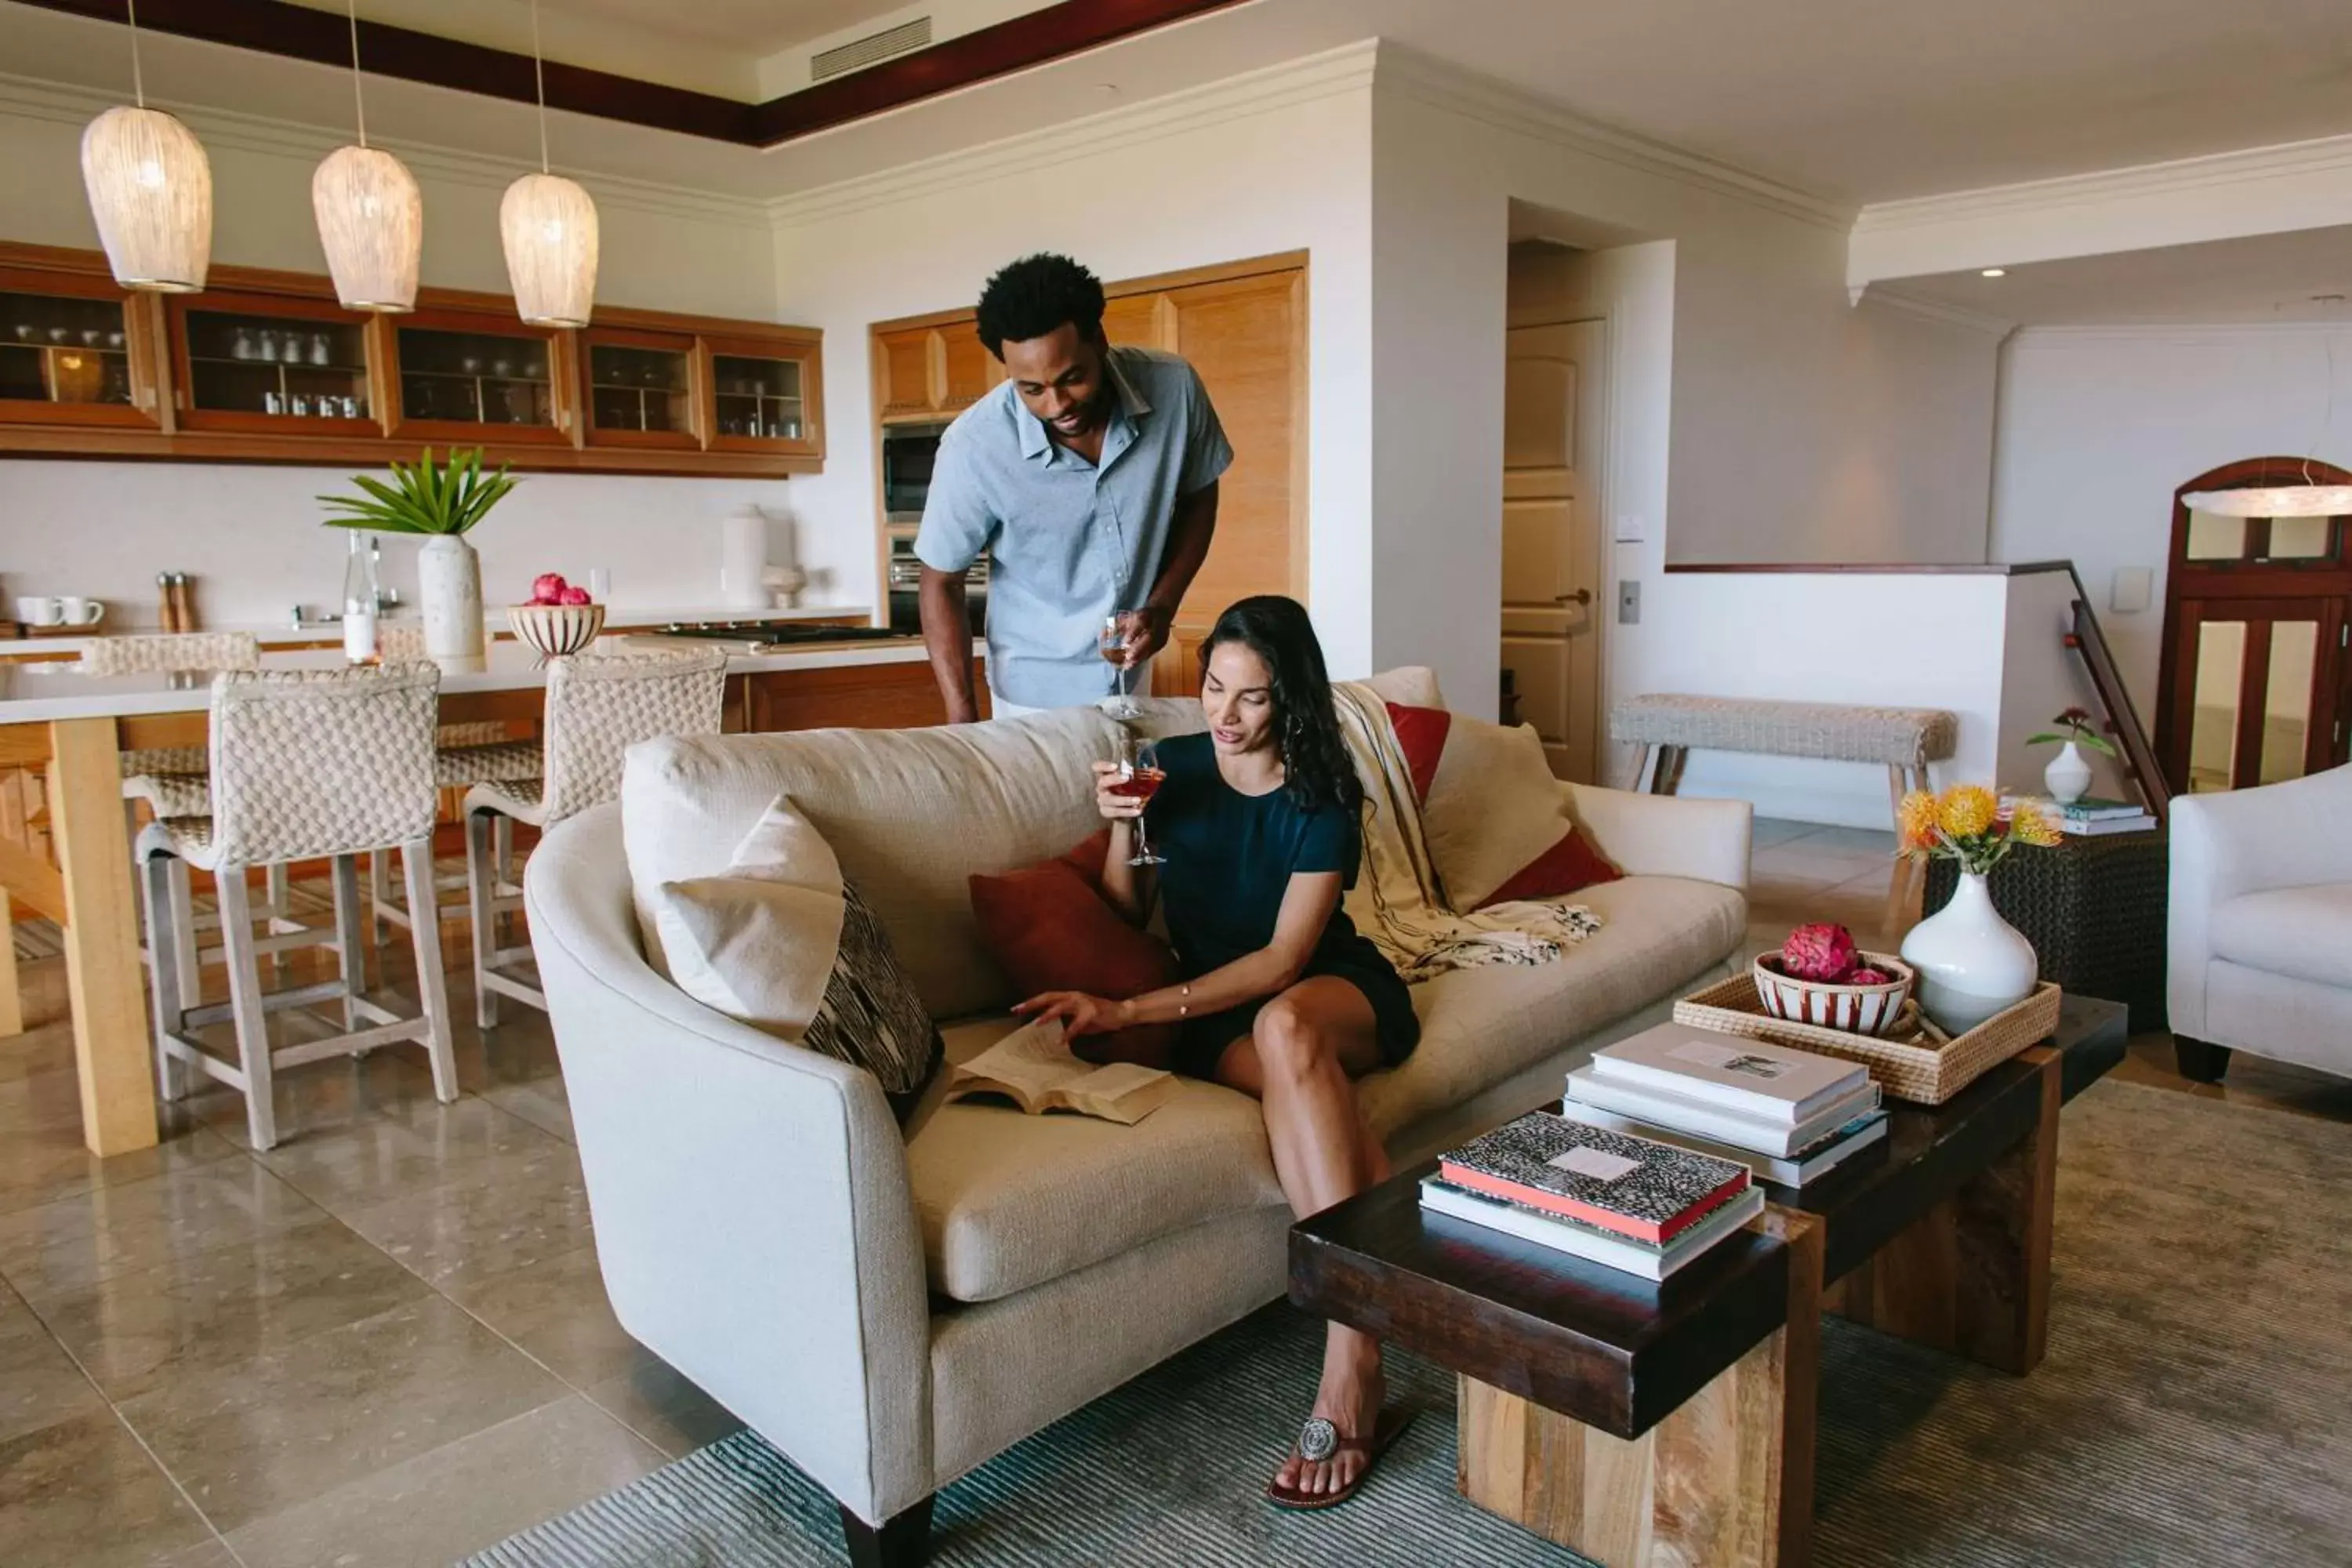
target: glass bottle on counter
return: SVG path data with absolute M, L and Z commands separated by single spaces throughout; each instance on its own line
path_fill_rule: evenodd
M 357 529 L 350 530 L 350 552 L 346 570 L 341 623 L 344 653 L 349 663 L 372 665 L 381 662 L 377 632 L 378 575 L 376 541 L 372 533 Z

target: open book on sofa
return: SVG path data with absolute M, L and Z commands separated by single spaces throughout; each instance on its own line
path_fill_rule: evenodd
M 968 1061 L 950 1067 L 947 1100 L 956 1100 L 980 1095 L 1003 1096 L 1030 1115 L 1062 1110 L 1131 1126 L 1156 1110 L 1174 1092 L 1174 1074 L 1130 1063 L 1093 1064 L 1076 1058 L 1066 1044 L 1062 1024 L 1057 1020 L 1026 1025 Z

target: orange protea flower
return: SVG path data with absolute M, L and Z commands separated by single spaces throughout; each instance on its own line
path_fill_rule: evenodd
M 1937 822 L 1946 835 L 1957 838 L 1971 837 L 1983 834 L 1992 826 L 1998 815 L 1999 802 L 1993 792 L 1980 785 L 1965 784 L 1952 786 L 1945 792 L 1937 805 Z
M 1937 844 L 1937 808 L 1935 795 L 1926 791 L 1911 791 L 1901 801 L 1897 818 L 1900 847 L 1906 851 L 1927 851 Z
M 2016 841 L 2037 847 L 2054 847 L 2061 841 L 2061 831 L 2038 806 L 2029 803 L 2021 803 L 2012 808 L 2010 819 L 2009 837 Z

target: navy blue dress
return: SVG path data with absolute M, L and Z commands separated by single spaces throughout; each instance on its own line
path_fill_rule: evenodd
M 1255 797 L 1233 789 L 1218 772 L 1211 736 L 1203 732 L 1163 741 L 1157 749 L 1166 779 L 1146 811 L 1150 842 L 1167 858 L 1158 878 L 1168 927 L 1184 975 L 1194 978 L 1270 945 L 1291 878 L 1297 873 L 1338 872 L 1346 889 L 1356 881 L 1361 851 L 1360 825 L 1337 809 L 1302 810 L 1282 788 Z M 1380 1051 L 1388 1066 L 1404 1060 L 1419 1041 L 1419 1026 L 1407 987 L 1374 945 L 1357 931 L 1345 911 L 1335 908 L 1304 974 L 1344 979 L 1365 995 L 1375 1015 Z M 1212 1078 L 1218 1058 L 1232 1041 L 1247 1034 L 1268 997 L 1184 1022 L 1171 1067 L 1192 1077 Z

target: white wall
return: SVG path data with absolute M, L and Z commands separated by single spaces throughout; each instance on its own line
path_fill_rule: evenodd
M 2006 562 L 2070 557 L 2081 571 L 2142 721 L 2153 731 L 2173 491 L 2200 473 L 2243 458 L 2307 453 L 2339 465 L 2352 464 L 2352 330 L 2253 326 L 2024 330 L 2003 353 L 1993 504 L 1993 555 Z M 2123 615 L 2107 607 L 2115 571 L 2127 565 L 2153 569 L 2157 586 L 2147 612 Z M 2325 433 L 2332 342 L 2338 381 L 2335 428 Z
M 178 568 L 199 575 L 203 613 L 214 624 L 278 622 L 295 603 L 320 604 L 340 594 L 342 538 L 318 526 L 317 493 L 341 489 L 345 468 L 0 459 L 0 593 L 79 593 L 114 600 L 131 624 L 153 624 L 155 572 Z M 616 605 L 685 608 L 719 603 L 717 519 L 748 500 L 782 518 L 794 510 L 798 487 L 777 480 L 530 476 L 479 532 L 488 594 L 540 570 L 610 569 Z M 609 186 L 590 178 L 603 224 L 599 301 L 760 320 L 775 320 L 772 239 L 759 208 Z M 215 262 L 324 272 L 308 195 L 310 172 L 335 137 L 193 111 L 188 118 L 207 147 L 215 179 Z M 85 105 L 60 94 L 53 113 L 20 100 L 0 117 L 0 235 L 16 241 L 96 248 L 79 171 L 78 140 Z M 496 207 L 513 167 L 436 154 L 410 158 L 426 203 L 423 279 L 429 285 L 507 291 Z M 817 531 L 802 529 L 803 565 L 824 574 L 808 601 L 873 605 L 868 542 L 844 549 Z M 410 551 L 396 542 L 386 550 L 388 575 L 413 595 Z M 852 424 L 835 460 L 858 463 L 864 448 Z M 827 346 L 858 358 L 862 332 Z
M 1393 74 L 1383 53 L 1374 132 L 1375 598 L 1380 663 L 1415 648 L 1444 673 L 1450 700 L 1475 711 L 1491 708 L 1499 636 L 1500 420 L 1509 207 L 1514 199 L 1650 241 L 1594 252 L 1594 289 L 1612 321 L 1611 449 L 1606 515 L 1634 520 L 1640 541 L 1615 547 L 1613 572 L 1643 584 L 1642 623 L 1607 628 L 1607 692 L 1725 691 L 1768 670 L 1784 697 L 1820 695 L 1809 667 L 1749 648 L 1717 666 L 1692 667 L 1686 650 L 1708 632 L 1687 624 L 1667 561 L 1973 562 L 1984 559 L 1996 338 L 1964 326 L 1847 302 L 1843 231 L 1833 218 L 1624 157 L 1579 128 L 1407 56 Z M 1734 578 L 1721 594 L 1772 595 L 1775 584 Z
M 875 321 L 971 304 L 991 271 L 1040 248 L 1067 252 L 1109 279 L 1299 249 L 1308 250 L 1310 597 L 1335 674 L 1368 674 L 1374 661 L 1370 536 L 1372 373 L 1370 333 L 1370 51 L 1355 49 L 1013 142 L 789 203 L 776 228 L 776 293 L 783 317 L 822 327 L 827 335 L 825 398 L 835 435 L 824 475 L 793 482 L 792 499 L 813 537 L 865 542 L 866 583 L 845 575 L 845 595 L 870 594 L 876 485 L 868 329 Z M 1233 445 L 1244 448 L 1252 432 L 1228 426 Z

